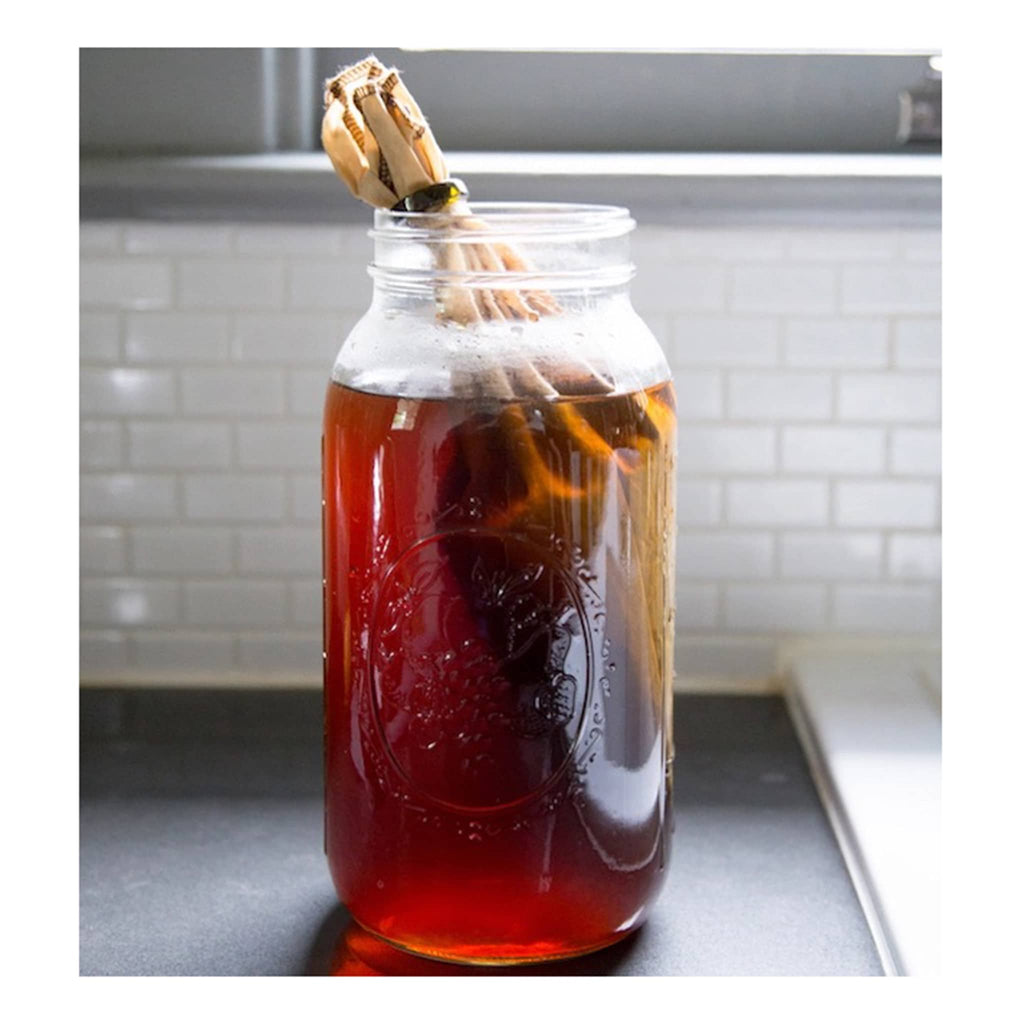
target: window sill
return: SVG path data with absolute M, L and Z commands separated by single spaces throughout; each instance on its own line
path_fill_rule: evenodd
M 941 157 L 936 155 L 721 153 L 526 153 L 454 152 L 448 154 L 450 173 L 466 179 L 476 200 L 568 201 L 610 203 L 629 206 L 640 221 L 675 224 L 782 223 L 844 220 L 853 223 L 938 224 L 941 205 Z M 367 210 L 350 199 L 322 153 L 290 153 L 181 157 L 83 158 L 80 167 L 80 212 L 82 219 L 131 218 L 166 220 L 300 221 L 366 223 Z

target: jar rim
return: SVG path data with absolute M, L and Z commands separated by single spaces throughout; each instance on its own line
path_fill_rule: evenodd
M 450 215 L 444 212 L 413 212 L 379 209 L 374 210 L 374 224 L 369 234 L 372 239 L 393 240 L 424 240 L 442 238 L 452 241 L 464 236 L 475 241 L 515 238 L 546 238 L 599 239 L 616 237 L 627 234 L 637 226 L 627 208 L 613 205 L 552 202 L 486 202 L 472 203 L 470 216 L 477 223 L 471 227 L 458 223 L 466 214 Z M 479 221 L 486 221 L 486 228 L 479 228 Z

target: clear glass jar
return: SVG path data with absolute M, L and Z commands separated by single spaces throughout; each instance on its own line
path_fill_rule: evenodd
M 635 224 L 623 208 L 550 204 L 475 204 L 473 223 L 439 215 L 376 212 L 373 304 L 340 348 L 327 390 L 323 439 L 326 852 L 337 892 L 361 926 L 394 944 L 426 956 L 475 963 L 519 962 L 572 956 L 610 944 L 640 925 L 664 880 L 670 828 L 675 413 L 671 376 L 660 346 L 630 304 L 628 236 Z M 500 265 L 478 258 L 481 246 L 513 258 Z

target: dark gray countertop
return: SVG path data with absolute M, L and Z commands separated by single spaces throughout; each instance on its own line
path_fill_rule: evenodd
M 422 960 L 392 950 L 357 929 L 337 901 L 322 852 L 320 694 L 306 692 L 86 691 L 82 693 L 81 790 L 80 973 L 84 975 L 237 975 L 370 974 L 880 975 L 879 958 L 783 703 L 774 697 L 676 697 L 675 842 L 667 884 L 646 926 L 616 947 L 577 960 L 515 969 L 465 969 Z

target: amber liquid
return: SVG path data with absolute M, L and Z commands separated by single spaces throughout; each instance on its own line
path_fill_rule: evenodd
M 408 399 L 360 392 L 331 383 L 326 400 L 323 446 L 326 850 L 338 894 L 364 928 L 414 953 L 469 962 L 529 961 L 574 955 L 612 943 L 640 925 L 664 878 L 670 823 L 669 799 L 673 510 L 674 394 L 669 382 L 645 391 L 518 402 L 478 399 Z

